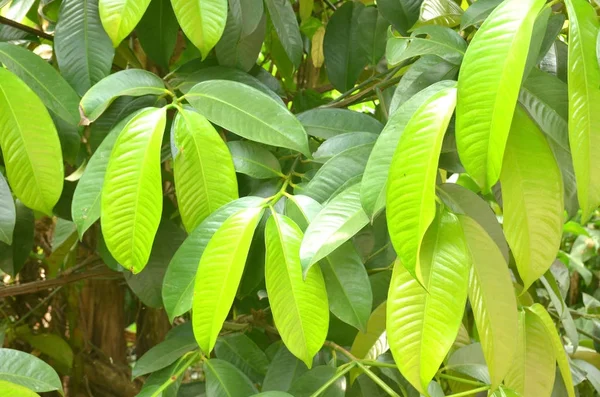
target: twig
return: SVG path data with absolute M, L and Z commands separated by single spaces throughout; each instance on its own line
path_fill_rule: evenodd
M 12 325 L 12 327 L 15 327 L 21 323 L 48 301 L 63 287 L 61 286 L 56 289 L 43 299 L 32 309 Z
M 0 16 L 0 24 L 3 24 L 34 35 L 48 40 L 52 41 L 54 40 L 54 36 L 42 31 L 22 24 L 7 18 Z
M 334 383 L 341 377 L 351 370 L 355 366 L 357 362 L 353 361 L 343 366 L 341 366 L 336 374 L 331 378 L 316 391 L 310 397 L 318 397 L 324 392 Z
M 576 329 L 578 333 L 587 337 L 598 343 L 600 343 L 600 338 L 593 335 L 577 327 L 576 328 Z M 562 319 L 556 314 L 552 311 L 548 311 L 549 314 L 553 317 L 559 321 L 562 321 Z
M 328 0 L 323 0 L 324 3 L 333 10 L 337 10 L 337 7 L 332 3 Z
M 487 386 L 483 383 L 478 381 L 473 381 L 471 380 L 458 377 L 445 374 L 439 374 L 438 376 L 443 379 L 450 380 L 451 380 L 462 383 L 475 386 L 482 386 L 480 387 Z
M 463 392 L 449 395 L 446 397 L 457 397 L 470 396 L 478 393 L 481 392 L 489 390 L 492 387 L 488 385 L 482 387 Z

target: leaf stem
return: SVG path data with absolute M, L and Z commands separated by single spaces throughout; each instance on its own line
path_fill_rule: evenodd
M 374 360 L 361 360 L 361 363 L 365 365 L 370 366 L 380 367 L 397 369 L 398 368 L 396 364 L 391 363 L 387 363 Z
M 481 392 L 489 390 L 491 388 L 490 384 L 485 386 L 481 387 L 467 391 L 449 395 L 446 397 L 459 397 L 470 396 L 478 393 Z
M 482 382 L 476 381 L 466 379 L 459 377 L 454 376 L 440 373 L 441 374 L 438 374 L 439 378 L 448 380 L 452 380 L 458 382 L 475 386 L 485 386 L 487 385 Z
M 3 24 L 34 35 L 48 40 L 53 42 L 54 36 L 42 31 L 22 24 L 7 18 L 0 16 L 0 24 Z
M 350 371 L 355 366 L 357 362 L 353 361 L 343 365 L 339 367 L 335 375 L 331 378 L 316 391 L 309 397 L 317 397 L 333 384 L 340 378 Z

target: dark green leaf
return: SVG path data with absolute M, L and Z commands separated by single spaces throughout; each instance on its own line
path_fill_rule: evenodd
M 336 375 L 336 368 L 330 366 L 322 365 L 316 367 L 300 376 L 292 385 L 289 391 L 294 397 L 309 397 L 328 381 Z M 346 377 L 340 377 L 319 396 L 326 397 L 343 397 L 346 389 Z
M 17 200 L 15 206 L 16 212 L 15 225 L 12 237 L 12 247 L 0 241 L 0 268 L 9 275 L 14 276 L 20 271 L 33 248 L 35 220 L 33 211 L 25 206 L 21 201 Z
M 151 1 L 145 13 L 136 28 L 136 34 L 145 53 L 164 70 L 168 70 L 171 57 L 175 48 L 179 26 L 171 5 L 170 0 L 151 0 Z
M 397 30 L 403 35 L 407 35 L 409 30 L 418 20 L 420 13 L 420 8 L 423 0 L 379 0 L 377 4 L 380 12 L 394 27 Z
M 277 158 L 269 151 L 261 145 L 248 141 L 240 141 L 226 142 L 232 156 L 236 172 L 248 175 L 254 178 L 261 179 L 267 179 L 284 176 L 281 172 L 281 166 Z
M 288 391 L 295 380 L 308 371 L 307 366 L 293 355 L 285 346 L 281 346 L 272 360 L 270 364 L 264 381 L 262 390 L 265 391 L 277 390 Z
M 10 245 L 12 244 L 13 236 L 13 232 L 15 228 L 16 216 L 16 211 L 14 201 L 8 185 L 3 175 L 0 172 L 0 243 L 4 243 Z
M 244 334 L 231 334 L 219 337 L 215 346 L 215 353 L 218 358 L 229 362 L 247 375 L 252 381 L 261 383 L 266 375 L 269 362 L 265 354 L 249 337 Z
M 302 113 L 297 116 L 299 120 L 305 128 L 308 134 L 319 138 L 326 139 L 348 132 L 369 132 L 377 134 L 383 129 L 383 125 L 376 119 L 369 115 L 345 109 L 314 109 Z
M 265 0 L 271 20 L 274 26 L 280 41 L 290 61 L 297 67 L 299 66 L 303 55 L 303 46 L 299 28 L 295 13 L 289 0 Z
M 484 21 L 487 17 L 503 0 L 478 0 L 469 6 L 463 15 L 461 21 L 461 30 L 465 30 L 467 28 L 471 26 L 477 25 Z
M 229 362 L 217 359 L 212 359 L 204 361 L 204 371 L 206 378 L 206 390 L 207 396 L 216 397 L 243 397 L 250 396 L 257 393 L 256 389 L 249 379 L 241 372 Z

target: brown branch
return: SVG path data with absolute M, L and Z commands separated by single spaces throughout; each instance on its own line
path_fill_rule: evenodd
M 54 40 L 54 36 L 42 31 L 22 24 L 7 18 L 0 16 L 0 24 L 3 24 L 34 35 L 48 40 L 52 41 Z
M 113 276 L 117 278 L 123 275 L 104 266 L 92 269 L 86 272 L 76 273 L 64 275 L 53 279 L 35 281 L 23 284 L 5 287 L 0 288 L 0 298 L 33 293 L 48 289 L 91 278 Z

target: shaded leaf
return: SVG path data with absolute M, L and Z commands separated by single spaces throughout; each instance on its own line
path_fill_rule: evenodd
M 14 201 L 8 185 L 3 175 L 0 173 L 0 241 L 11 246 L 13 238 L 13 232 L 15 228 L 16 216 L 16 211 Z
M 135 30 L 136 34 L 145 53 L 164 70 L 168 70 L 171 57 L 175 48 L 179 26 L 171 5 L 170 0 L 151 0 L 146 11 Z
M 232 334 L 228 335 L 224 335 L 218 338 L 215 347 L 215 353 L 217 357 L 222 360 L 228 361 L 248 376 L 253 382 L 262 382 L 269 366 L 269 361 L 263 351 L 249 337 L 244 334 Z
M 229 362 L 217 359 L 205 360 L 203 366 L 206 377 L 206 395 L 217 397 L 242 397 L 254 395 L 258 391 L 247 377 Z
M 378 120 L 373 117 L 366 114 L 344 109 L 331 109 L 317 108 L 302 113 L 297 116 L 309 135 L 324 139 L 328 139 L 334 136 L 349 132 L 369 132 L 377 134 L 382 130 L 383 126 Z
M 248 175 L 254 178 L 261 179 L 266 179 L 279 177 L 283 176 L 281 169 L 281 165 L 275 155 L 261 145 L 252 142 L 239 140 L 227 142 L 227 146 L 232 156 L 236 172 Z
M 300 65 L 303 54 L 303 46 L 299 28 L 295 13 L 289 0 L 265 0 L 266 5 L 272 22 L 276 32 L 288 58 L 297 67 Z

